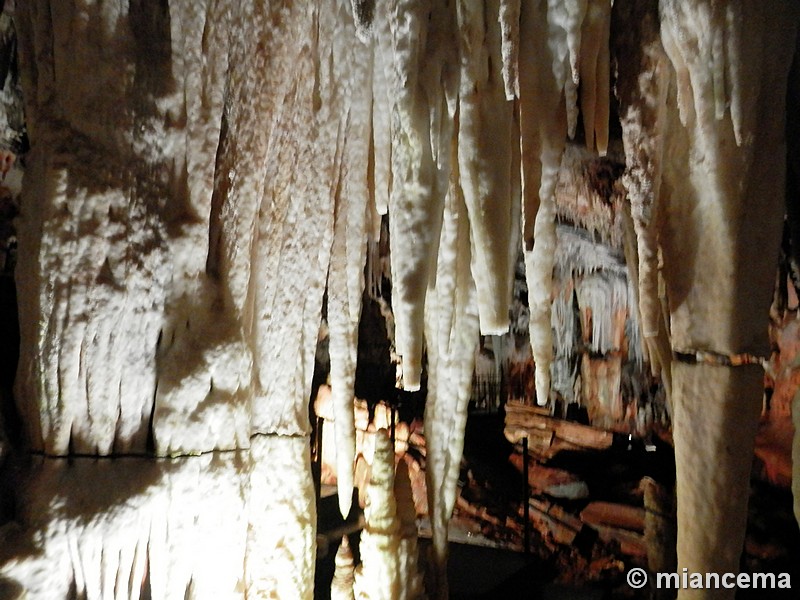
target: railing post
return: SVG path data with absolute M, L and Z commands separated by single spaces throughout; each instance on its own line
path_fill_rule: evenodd
M 524 525 L 524 536 L 523 545 L 525 554 L 530 554 L 530 514 L 529 491 L 529 466 L 528 439 L 527 435 L 522 438 L 523 468 L 523 503 Z
M 313 441 L 312 454 L 312 472 L 313 482 L 315 489 L 315 499 L 318 508 L 321 495 L 322 446 L 322 440 L 324 420 L 322 417 L 317 417 Z

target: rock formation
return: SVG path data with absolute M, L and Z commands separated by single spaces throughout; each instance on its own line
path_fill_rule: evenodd
M 557 264 L 556 189 L 567 139 L 583 140 L 590 152 L 606 155 L 618 116 L 626 166 L 624 176 L 635 239 L 629 251 L 646 357 L 670 390 L 677 461 L 678 569 L 735 573 L 743 538 L 748 478 L 763 384 L 759 360 L 767 351 L 766 316 L 774 284 L 787 185 L 786 90 L 796 46 L 800 8 L 788 0 L 486 0 L 390 0 L 122 1 L 6 0 L 0 34 L 13 18 L 20 60 L 0 52 L 0 66 L 18 69 L 29 141 L 17 223 L 20 342 L 14 396 L 2 409 L 22 425 L 0 439 L 0 460 L 15 460 L 15 487 L 1 490 L 0 504 L 19 507 L 0 531 L 0 591 L 10 598 L 311 598 L 316 515 L 309 463 L 308 402 L 323 305 L 327 315 L 341 512 L 350 509 L 354 445 L 352 399 L 366 255 L 379 238 L 381 214 L 389 217 L 393 333 L 402 388 L 420 390 L 427 377 L 426 434 L 435 587 L 429 596 L 446 598 L 447 521 L 452 513 L 478 336 L 506 331 L 517 257 L 522 252 L 527 283 L 537 402 L 551 400 L 553 271 Z M 3 92 L 0 125 L 15 123 L 11 94 Z M 797 177 L 796 142 L 791 142 L 789 174 Z

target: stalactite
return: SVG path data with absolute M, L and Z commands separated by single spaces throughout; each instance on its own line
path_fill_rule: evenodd
M 523 237 L 530 309 L 530 337 L 536 369 L 536 386 L 537 402 L 543 404 L 548 401 L 550 388 L 550 369 L 553 359 L 553 344 L 550 326 L 550 309 L 553 288 L 552 273 L 555 250 L 555 192 L 562 154 L 565 147 L 565 133 L 573 134 L 577 121 L 577 86 L 580 74 L 579 64 L 594 65 L 595 79 L 584 86 L 585 105 L 594 107 L 594 129 L 599 149 L 604 152 L 607 140 L 608 99 L 597 95 L 608 89 L 607 76 L 604 72 L 608 61 L 607 34 L 609 23 L 606 3 L 599 1 L 592 11 L 592 20 L 587 22 L 591 41 L 602 40 L 586 49 L 581 49 L 581 30 L 586 19 L 587 1 L 575 1 L 564 3 L 549 2 L 547 7 L 523 6 L 521 17 L 521 37 L 527 42 L 520 50 L 520 60 L 526 64 L 520 68 L 520 121 L 522 145 L 523 213 Z
M 603 274 L 589 276 L 584 277 L 576 284 L 576 294 L 579 307 L 591 316 L 591 322 L 584 324 L 585 338 L 587 326 L 590 333 L 588 337 L 590 351 L 599 354 L 606 354 L 615 350 L 619 350 L 619 340 L 614 340 L 614 314 L 622 311 L 627 312 L 627 281 Z
M 567 115 L 567 132 L 570 138 L 574 137 L 578 118 L 578 109 L 577 96 L 580 79 L 581 47 L 581 37 L 588 4 L 588 0 L 569 0 L 563 1 L 547 0 L 547 18 L 549 30 L 547 42 L 553 49 L 551 68 L 558 89 L 564 93 L 562 98 Z
M 525 3 L 521 9 L 520 40 L 520 119 L 523 213 L 522 227 L 530 310 L 530 336 L 536 368 L 537 401 L 544 404 L 549 397 L 550 383 L 550 368 L 553 358 L 550 312 L 553 262 L 555 251 L 555 185 L 564 145 L 567 126 L 565 90 L 573 80 L 569 75 L 567 33 L 561 25 L 563 7 L 539 7 Z
M 428 349 L 428 394 L 425 411 L 425 435 L 427 446 L 426 476 L 429 512 L 433 535 L 432 563 L 435 581 L 432 597 L 447 598 L 446 563 L 449 519 L 456 500 L 458 472 L 463 449 L 463 439 L 471 387 L 474 359 L 479 330 L 475 286 L 471 273 L 471 241 L 466 205 L 460 189 L 456 169 L 445 204 L 445 215 L 435 281 L 429 289 L 425 317 L 425 326 Z
M 519 97 L 519 76 L 518 72 L 519 58 L 519 45 L 521 0 L 501 0 L 498 17 L 501 27 L 501 43 L 502 71 L 506 100 L 512 100 Z
M 337 11 L 312 5 L 288 4 L 289 12 L 281 16 L 266 36 L 270 41 L 262 59 L 265 72 L 262 115 L 270 124 L 263 139 L 258 139 L 255 147 L 264 154 L 250 184 L 259 199 L 252 238 L 248 303 L 245 314 L 250 317 L 255 355 L 255 389 L 252 404 L 252 428 L 257 431 L 292 435 L 309 433 L 307 409 L 322 302 L 334 230 L 334 200 L 345 154 L 350 154 L 349 142 L 344 139 L 344 123 L 353 106 L 365 106 L 356 99 L 359 92 L 365 92 L 363 71 L 339 64 L 338 57 L 345 59 L 360 51 L 360 64 L 369 64 L 368 48 L 356 40 L 349 8 L 340 1 Z M 237 222 L 248 215 L 236 213 L 234 204 L 226 207 Z M 359 156 L 366 155 L 357 142 L 354 138 L 352 150 Z M 245 182 L 237 183 L 236 191 L 246 191 Z M 247 204 L 244 198 L 235 196 L 229 200 Z M 296 348 L 298 353 L 286 353 L 286 347 Z M 309 130 L 309 135 L 298 136 L 296 132 Z M 241 228 L 254 226 L 241 222 Z
M 441 225 L 442 203 L 446 189 L 442 189 L 437 166 L 433 158 L 430 122 L 430 109 L 442 101 L 441 97 L 429 97 L 424 87 L 427 70 L 438 72 L 436 63 L 425 60 L 429 29 L 440 28 L 440 38 L 446 39 L 448 11 L 435 11 L 431 14 L 440 20 L 431 23 L 423 6 L 411 0 L 400 0 L 389 17 L 392 45 L 393 69 L 391 86 L 394 102 L 392 109 L 391 137 L 392 183 L 389 203 L 394 316 L 397 351 L 402 356 L 403 384 L 407 390 L 418 390 L 420 385 L 423 329 L 422 321 L 427 283 L 434 263 Z
M 82 62 L 66 60 L 74 54 L 87 62 L 104 63 L 97 50 L 82 36 L 69 37 L 70 11 L 66 9 L 45 20 L 34 6 L 19 6 L 23 75 L 30 134 L 44 143 L 33 149 L 29 158 L 39 183 L 24 190 L 30 217 L 20 224 L 20 238 L 32 241 L 19 264 L 21 308 L 21 369 L 16 383 L 24 418 L 32 446 L 56 454 L 66 454 L 71 446 L 82 451 L 107 454 L 116 447 L 137 450 L 145 447 L 148 418 L 155 389 L 155 348 L 169 279 L 168 248 L 162 231 L 150 225 L 157 217 L 159 207 L 170 194 L 168 172 L 176 154 L 157 144 L 165 136 L 178 144 L 186 138 L 180 133 L 172 136 L 155 120 L 141 120 L 139 128 L 134 129 L 135 112 L 115 69 L 97 69 L 93 81 L 81 76 Z M 128 21 L 127 10 L 108 6 L 92 19 L 84 12 L 88 28 Z M 62 99 L 61 124 L 67 118 L 70 129 L 53 123 L 55 104 L 37 101 L 46 96 Z M 132 164 L 136 159 L 152 167 L 154 173 L 137 179 Z M 133 68 L 136 60 L 130 53 L 109 53 L 121 64 Z M 49 46 L 55 38 L 65 41 L 45 58 L 40 46 Z M 104 366 L 102 374 L 88 366 L 100 361 Z M 57 147 L 65 153 L 59 161 L 52 160 Z M 164 22 L 154 15 L 153 28 L 164 27 Z M 128 244 L 143 249 L 135 254 L 127 252 Z M 84 97 L 93 103 L 93 111 L 85 110 Z M 127 339 L 142 339 L 142 345 L 126 344 Z M 164 59 L 154 47 L 154 62 Z M 129 147 L 135 144 L 142 153 L 137 156 Z M 35 30 L 37 43 L 28 35 Z
M 581 87 L 580 102 L 587 146 L 591 151 L 596 147 L 598 152 L 602 157 L 606 154 L 608 146 L 608 134 L 610 91 L 610 73 L 609 40 L 611 13 L 611 3 L 607 0 L 590 0 L 586 12 L 582 25 L 580 55 L 580 81 Z
M 508 330 L 508 315 L 512 285 L 509 248 L 512 212 L 519 210 L 511 195 L 511 158 L 512 104 L 506 101 L 502 76 L 496 65 L 503 64 L 501 53 L 501 32 L 498 14 L 499 2 L 495 1 L 485 6 L 468 2 L 458 3 L 459 44 L 461 59 L 461 78 L 459 100 L 458 152 L 460 179 L 470 221 L 470 234 L 474 244 L 473 275 L 477 290 L 482 334 L 500 335 Z
M 119 477 L 146 487 L 141 528 L 148 531 L 148 506 L 159 506 L 151 534 L 140 544 L 125 508 L 129 496 L 138 507 L 136 489 L 86 511 L 87 527 L 72 517 L 45 522 L 57 509 L 40 504 L 7 546 L 14 547 L 36 535 L 46 556 L 63 556 L 43 581 L 61 583 L 40 591 L 36 561 L 2 562 L 2 574 L 37 598 L 59 597 L 59 587 L 81 579 L 90 598 L 96 596 L 98 583 L 125 579 L 153 552 L 149 581 L 155 597 L 229 597 L 236 594 L 310 598 L 313 592 L 315 508 L 309 471 L 307 399 L 334 226 L 334 181 L 368 171 L 368 100 L 358 105 L 351 96 L 370 92 L 352 65 L 370 64 L 345 53 L 370 50 L 356 41 L 349 5 L 321 9 L 314 3 L 287 3 L 283 6 L 200 2 L 188 5 L 140 2 L 88 5 L 41 2 L 19 5 L 20 44 L 31 132 L 30 170 L 38 178 L 26 190 L 26 212 L 19 236 L 26 249 L 20 271 L 23 329 L 22 356 L 17 384 L 22 415 L 33 448 L 50 453 L 131 454 L 129 460 L 153 466 L 153 474 L 119 471 Z M 147 453 L 174 456 L 175 464 L 201 464 L 204 453 L 231 480 L 219 481 L 205 472 L 200 477 L 235 495 L 223 505 L 200 501 L 188 518 L 237 538 L 238 547 L 211 565 L 180 516 L 163 509 L 174 499 L 175 507 L 206 488 L 193 478 L 166 478 L 172 461 L 148 462 Z M 115 564 L 116 530 L 132 534 Z M 237 466 L 227 471 L 217 449 L 238 453 Z M 349 176 L 337 160 L 360 161 Z M 106 35 L 119 42 L 97 45 Z M 106 539 L 109 555 L 97 555 Z M 30 474 L 31 490 L 41 474 Z
M 373 21 L 373 57 L 372 94 L 373 101 L 371 113 L 372 123 L 372 132 L 371 159 L 373 171 L 372 190 L 376 211 L 380 216 L 388 213 L 392 183 L 392 147 L 391 136 L 394 90 L 394 79 L 393 44 L 391 20 L 391 10 L 393 3 L 380 1 L 376 6 Z
M 552 367 L 552 388 L 566 402 L 580 401 L 575 388 L 581 367 L 587 367 L 589 363 L 577 359 L 585 353 L 595 356 L 610 357 L 639 366 L 643 364 L 635 291 L 628 274 L 623 253 L 606 241 L 598 244 L 596 230 L 594 236 L 571 225 L 559 224 L 557 228 L 557 255 L 554 273 L 557 291 L 552 304 L 551 323 L 554 333 L 554 361 Z M 597 383 L 595 376 L 583 377 L 581 382 L 585 390 Z M 561 188 L 558 198 L 573 193 L 572 188 Z M 619 231 L 612 235 L 606 234 L 605 240 L 618 239 Z M 610 385 L 615 397 L 618 393 L 618 386 Z
M 375 8 L 375 0 L 351 0 L 352 12 L 356 30 L 356 34 L 361 41 L 368 42 L 372 32 L 372 23 L 374 18 Z
M 345 104 L 349 103 L 349 109 L 342 124 L 341 137 L 343 148 L 338 157 L 338 174 L 333 185 L 335 201 L 334 230 L 327 286 L 331 393 L 335 416 L 334 424 L 336 441 L 337 481 L 340 511 L 344 519 L 351 509 L 355 452 L 355 428 L 353 418 L 353 405 L 358 342 L 358 331 L 364 287 L 364 267 L 366 260 L 368 226 L 367 219 L 371 215 L 367 168 L 370 143 L 371 74 L 370 53 L 347 39 L 346 32 L 334 33 L 330 61 L 342 71 L 333 76 L 342 88 Z M 348 22 L 340 15 L 335 15 L 335 23 L 342 24 Z
M 771 82 L 782 82 L 780 90 L 785 87 L 787 63 L 782 54 L 749 66 L 740 84 L 751 88 L 741 105 L 751 107 L 749 114 L 742 115 L 742 124 L 748 124 L 743 146 L 737 145 L 731 115 L 727 111 L 722 119 L 717 119 L 713 60 L 730 60 L 738 64 L 750 62 L 749 49 L 769 27 L 766 20 L 769 12 L 743 2 L 736 19 L 746 19 L 750 25 L 749 41 L 726 58 L 711 56 L 715 29 L 725 30 L 727 24 L 707 2 L 692 9 L 681 3 L 665 3 L 661 8 L 661 28 L 665 51 L 675 67 L 684 106 L 680 114 L 682 126 L 676 129 L 667 124 L 671 133 L 666 150 L 670 160 L 664 168 L 664 179 L 671 185 L 669 222 L 664 226 L 670 235 L 661 236 L 665 274 L 672 312 L 671 332 L 674 347 L 699 347 L 726 354 L 757 353 L 765 338 L 761 327 L 754 324 L 746 328 L 717 325 L 739 321 L 738 314 L 757 314 L 763 302 L 753 289 L 772 288 L 773 276 L 768 268 L 756 276 L 743 270 L 777 255 L 778 243 L 770 243 L 768 256 L 742 240 L 743 223 L 755 204 L 749 198 L 772 189 L 766 178 L 756 174 L 770 172 L 770 181 L 783 180 L 785 161 L 779 158 L 783 149 L 775 143 L 784 119 L 767 119 L 764 108 L 767 95 L 781 96 Z M 719 264 L 715 280 L 698 276 L 699 231 L 716 233 L 702 238 L 703 264 Z M 771 219 L 750 233 L 757 240 L 774 239 L 769 234 L 778 227 L 775 241 L 780 239 L 779 223 Z M 709 58 L 705 63 L 688 50 L 696 45 Z M 789 21 L 783 29 L 773 30 L 773 34 L 790 36 L 793 22 Z M 761 207 L 760 216 L 766 217 L 766 210 L 780 210 L 777 202 Z M 690 150 L 705 158 L 687 163 L 685 158 Z M 680 221 L 693 223 L 693 227 L 681 230 L 675 225 Z M 755 152 L 756 142 L 764 139 L 763 151 Z M 753 58 L 769 56 L 765 51 L 754 54 Z M 692 269 L 686 269 L 681 263 L 691 260 Z M 745 284 L 752 291 L 746 294 L 741 289 Z M 732 261 L 728 258 L 735 255 L 740 259 Z M 744 284 L 745 273 L 751 281 Z M 773 71 L 765 71 L 767 63 Z

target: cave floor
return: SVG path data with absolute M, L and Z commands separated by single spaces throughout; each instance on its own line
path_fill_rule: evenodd
M 551 583 L 553 574 L 546 565 L 534 557 L 508 550 L 456 543 L 451 543 L 448 573 L 451 600 L 494 600 L 508 598 L 520 598 L 542 600 L 598 600 L 614 597 L 606 591 L 595 589 L 580 589 Z M 326 556 L 317 562 L 315 582 L 315 600 L 326 600 L 330 598 L 330 585 L 333 574 L 333 560 L 336 548 L 332 547 Z M 430 543 L 428 539 L 420 538 L 420 558 L 426 556 Z M 356 551 L 358 534 L 354 534 L 350 546 Z
M 519 552 L 521 532 L 518 527 L 479 527 L 457 509 L 450 528 L 450 559 L 448 567 L 451 599 L 511 598 L 550 599 L 632 599 L 648 597 L 625 585 L 624 575 L 628 568 L 641 564 L 618 552 L 585 555 L 570 547 L 549 547 L 536 530 L 532 531 L 531 556 Z M 747 572 L 790 573 L 793 581 L 800 579 L 800 534 L 792 510 L 791 491 L 753 478 L 747 539 L 741 569 Z M 518 524 L 520 473 L 510 465 L 508 458 L 513 449 L 503 437 L 503 415 L 471 415 L 465 438 L 465 467 L 462 478 L 479 482 L 476 490 L 492 490 L 475 502 L 487 502 L 492 514 Z M 588 483 L 594 498 L 616 501 L 630 486 L 609 486 L 609 482 L 634 473 L 628 478 L 637 483 L 643 475 L 654 475 L 666 479 L 672 465 L 669 452 L 652 453 L 627 451 L 623 448 L 604 453 L 565 454 L 550 464 L 577 474 Z M 333 569 L 333 559 L 340 537 L 329 535 L 327 556 L 317 561 L 315 599 L 328 599 Z M 418 520 L 421 570 L 430 544 L 430 526 L 425 517 Z M 782 591 L 769 595 L 763 590 L 740 590 L 736 598 L 794 598 L 796 593 Z M 358 564 L 358 530 L 361 524 L 356 517 L 349 525 L 351 546 Z M 577 515 L 584 504 L 562 503 Z M 338 515 L 338 507 L 333 504 L 331 510 Z
M 448 567 L 448 576 L 451 600 L 483 600 L 507 598 L 511 599 L 515 598 L 537 600 L 597 600 L 610 597 L 601 590 L 580 589 L 573 587 L 560 586 L 551 582 L 553 574 L 549 567 L 536 558 L 513 551 L 466 544 L 451 543 Z M 424 556 L 430 541 L 422 539 L 420 543 L 421 549 L 420 555 Z

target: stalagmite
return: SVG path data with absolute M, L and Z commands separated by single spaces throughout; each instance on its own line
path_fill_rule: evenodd
M 420 600 L 425 597 L 422 575 L 419 571 L 416 514 L 407 460 L 401 459 L 398 463 L 395 471 L 394 492 L 400 529 L 400 541 L 398 549 L 398 566 L 400 581 L 400 594 L 397 600 Z
M 784 125 L 786 81 L 797 31 L 798 7 L 781 2 L 735 4 L 662 2 L 660 6 L 662 41 L 675 71 L 680 112 L 670 111 L 665 128 L 669 133 L 664 155 L 670 157 L 663 171 L 664 188 L 670 189 L 668 222 L 661 228 L 660 237 L 669 307 L 672 347 L 679 358 L 672 361 L 673 433 L 676 448 L 678 535 L 678 569 L 687 568 L 691 572 L 737 572 L 744 535 L 749 475 L 764 376 L 758 366 L 714 366 L 681 362 L 680 354 L 701 351 L 724 356 L 747 354 L 763 356 L 768 350 L 766 329 L 755 315 L 766 314 L 772 295 L 782 222 L 785 167 Z M 725 110 L 732 88 L 742 91 L 737 115 Z M 711 592 L 681 590 L 680 597 L 711 597 Z M 747 42 L 735 32 L 742 23 L 747 23 Z M 727 35 L 740 42 L 722 45 L 717 42 Z M 718 597 L 732 597 L 732 591 L 720 591 Z M 723 82 L 724 77 L 737 74 L 738 80 Z
M 354 591 L 354 561 L 348 537 L 344 535 L 335 556 L 335 570 L 331 585 L 330 594 L 331 600 L 355 600 Z
M 400 595 L 401 580 L 399 571 L 398 552 L 401 536 L 394 492 L 394 472 L 395 464 L 394 451 L 387 430 L 379 430 L 375 437 L 375 449 L 370 478 L 366 493 L 367 501 L 365 509 L 365 526 L 361 534 L 360 551 L 362 561 L 355 574 L 355 596 L 360 600 L 397 599 Z
M 448 524 L 456 499 L 459 467 L 461 459 L 476 347 L 479 330 L 475 285 L 471 275 L 471 241 L 466 205 L 460 189 L 456 169 L 445 204 L 445 214 L 435 281 L 428 291 L 425 316 L 425 326 L 428 349 L 428 394 L 425 411 L 425 436 L 427 444 L 426 484 L 433 540 L 432 557 L 435 581 L 433 590 L 429 590 L 436 598 L 447 598 L 446 563 L 447 556 Z

